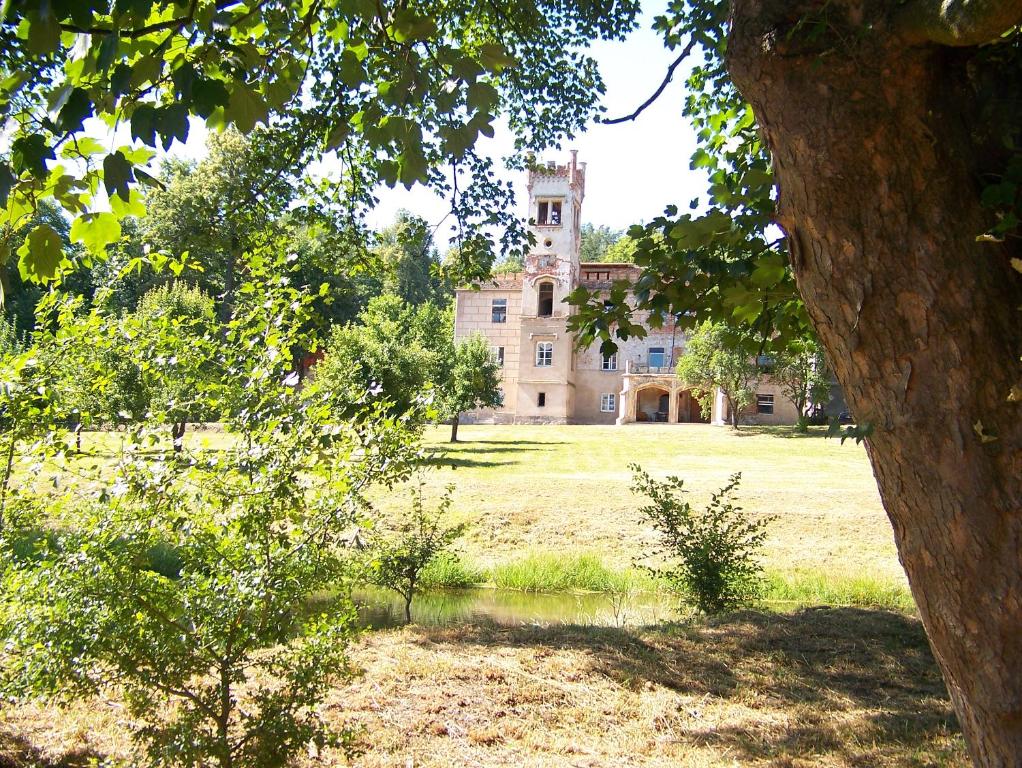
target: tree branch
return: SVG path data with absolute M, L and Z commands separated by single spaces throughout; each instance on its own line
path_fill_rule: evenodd
M 689 56 L 693 49 L 696 41 L 692 37 L 679 55 L 670 65 L 663 81 L 653 94 L 634 111 L 628 115 L 616 118 L 608 119 L 601 119 L 597 122 L 608 125 L 621 123 L 634 120 L 646 109 L 654 103 L 657 98 L 661 95 L 673 78 L 674 73 L 678 66 Z
M 1022 0 L 911 0 L 897 11 L 893 19 L 893 27 L 909 43 L 936 43 L 942 45 L 960 47 L 973 46 L 994 41 L 1005 32 L 1022 23 Z

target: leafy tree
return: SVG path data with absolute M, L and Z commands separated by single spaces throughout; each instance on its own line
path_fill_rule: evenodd
M 207 157 L 198 163 L 169 161 L 163 171 L 164 186 L 151 189 L 146 201 L 147 214 L 143 219 L 145 241 L 154 248 L 175 256 L 187 251 L 194 266 L 187 276 L 213 295 L 219 297 L 218 312 L 221 321 L 227 321 L 233 307 L 239 261 L 243 253 L 252 249 L 258 239 L 285 211 L 296 195 L 296 169 L 292 167 L 277 135 L 270 131 L 258 130 L 246 137 L 236 130 L 228 130 L 221 134 L 211 134 L 207 144 Z
M 762 568 L 757 557 L 766 537 L 766 528 L 773 518 L 752 519 L 742 509 L 732 503 L 731 498 L 739 484 L 741 475 L 737 473 L 731 476 L 727 484 L 713 495 L 705 510 L 698 512 L 684 498 L 684 481 L 672 476 L 663 481 L 654 480 L 635 463 L 631 467 L 634 474 L 633 491 L 648 497 L 650 503 L 639 509 L 640 513 L 659 534 L 658 552 L 670 560 L 665 567 L 652 570 L 656 575 L 666 578 L 701 612 L 712 615 L 735 610 L 756 599 L 762 591 Z
M 199 289 L 178 281 L 152 290 L 143 296 L 135 313 L 124 320 L 133 344 L 140 345 L 142 360 L 140 367 L 150 419 L 171 425 L 174 450 L 181 453 L 187 422 L 201 420 L 212 412 L 207 398 L 212 394 L 213 384 L 222 378 L 216 368 L 217 348 L 219 344 L 216 316 L 213 300 Z
M 502 275 L 520 272 L 524 271 L 524 259 L 519 257 L 512 257 L 500 261 L 493 265 L 492 272 L 493 275 Z
M 439 502 L 435 512 L 428 512 L 422 498 L 422 483 L 412 493 L 412 511 L 388 532 L 378 534 L 370 548 L 371 560 L 369 567 L 369 577 L 372 583 L 396 591 L 404 600 L 406 622 L 411 622 L 411 606 L 423 571 L 440 557 L 448 553 L 452 544 L 463 535 L 467 525 L 444 526 L 443 521 L 452 503 L 452 487 L 448 487 Z
M 604 225 L 597 227 L 589 223 L 584 223 L 580 229 L 580 261 L 585 262 L 596 262 L 605 261 L 607 250 L 622 238 L 622 232 L 612 230 Z
M 745 323 L 776 348 L 815 329 L 859 424 L 850 433 L 865 441 L 907 575 L 976 765 L 1010 765 L 1022 751 L 1022 721 L 1012 716 L 1022 695 L 1022 680 L 1012 673 L 1019 660 L 1022 614 L 1003 610 L 1005 596 L 1019 591 L 1017 498 L 1022 497 L 1022 478 L 1014 459 L 1022 442 L 1022 400 L 1021 241 L 1018 236 L 1022 134 L 1022 10 L 1017 2 L 956 2 L 880 0 L 865 5 L 845 0 L 827 3 L 735 0 L 689 0 L 673 3 L 654 24 L 677 54 L 671 73 L 694 53 L 685 109 L 701 139 L 691 164 L 709 173 L 709 198 L 684 215 L 674 206 L 648 225 L 628 231 L 639 240 L 636 261 L 645 270 L 635 308 L 698 309 L 698 317 Z M 591 307 L 577 319 L 599 339 L 631 332 L 629 311 L 578 296 Z
M 718 388 L 726 399 L 732 428 L 737 429 L 741 412 L 752 402 L 754 395 L 754 386 L 760 375 L 754 356 L 750 354 L 740 335 L 735 334 L 722 324 L 714 324 L 707 321 L 692 334 L 686 343 L 684 352 L 677 365 L 677 375 L 689 386 L 700 405 L 704 417 L 709 417 Z
M 340 424 L 322 399 L 296 389 L 288 350 L 307 343 L 302 337 L 312 296 L 287 285 L 283 260 L 249 258 L 239 296 L 258 295 L 258 301 L 240 301 L 220 346 L 219 386 L 236 387 L 246 408 L 224 416 L 239 441 L 228 449 L 191 452 L 188 461 L 169 461 L 168 453 L 151 447 L 153 435 L 146 424 L 130 431 L 110 477 L 108 467 L 99 468 L 83 487 L 61 482 L 42 509 L 59 509 L 61 527 L 52 538 L 40 540 L 36 556 L 11 560 L 4 574 L 0 619 L 6 643 L 3 661 L 6 692 L 21 697 L 57 694 L 81 698 L 115 686 L 124 698 L 151 765 L 217 765 L 229 768 L 288 765 L 309 744 L 343 743 L 343 734 L 330 734 L 316 711 L 331 683 L 348 673 L 344 651 L 352 630 L 353 606 L 343 597 L 331 612 L 311 617 L 296 609 L 315 591 L 343 588 L 349 569 L 341 553 L 340 536 L 362 507 L 361 496 L 371 484 L 406 480 L 414 453 L 405 423 L 388 417 L 371 398 L 363 397 Z M 59 452 L 50 451 L 47 459 L 61 478 L 84 468 L 64 463 Z M 0 539 L 4 551 L 10 551 L 14 540 L 5 533 Z M 158 564 L 157 550 L 173 554 Z
M 634 262 L 636 247 L 636 241 L 629 236 L 623 235 L 617 239 L 614 243 L 609 246 L 603 255 L 602 261 L 612 263 L 629 263 Z
M 439 400 L 441 413 L 451 420 L 451 442 L 457 442 L 458 429 L 461 413 L 478 408 L 500 407 L 502 400 L 500 368 L 485 337 L 477 334 L 457 344 L 451 344 L 451 357 L 447 375 L 442 387 Z
M 808 410 L 811 405 L 827 401 L 830 393 L 830 376 L 826 361 L 821 348 L 815 339 L 807 338 L 793 341 L 776 357 L 770 371 L 771 379 L 781 386 L 784 396 L 791 401 L 799 415 L 797 429 L 803 432 L 807 431 L 808 421 Z
M 401 209 L 397 215 L 395 223 L 379 233 L 380 244 L 376 250 L 385 269 L 384 291 L 397 296 L 407 304 L 416 305 L 431 301 L 442 306 L 451 300 L 451 289 L 441 276 L 439 255 L 434 245 L 431 228 L 425 220 Z
M 356 322 L 334 329 L 327 340 L 324 357 L 314 368 L 314 387 L 328 394 L 341 414 L 350 402 L 368 389 L 374 389 L 389 402 L 393 413 L 418 413 L 421 417 L 425 398 L 437 392 L 450 356 L 446 348 L 451 344 L 450 314 L 429 303 L 412 308 L 395 295 L 384 295 L 371 300 Z

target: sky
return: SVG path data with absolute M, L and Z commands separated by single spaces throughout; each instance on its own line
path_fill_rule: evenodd
M 577 149 L 579 162 L 587 162 L 585 198 L 582 209 L 582 222 L 618 230 L 655 217 L 670 203 L 685 207 L 690 200 L 706 192 L 705 174 L 689 170 L 689 159 L 695 149 L 695 133 L 682 114 L 685 72 L 680 67 L 671 83 L 658 100 L 633 121 L 615 125 L 591 124 L 583 134 L 565 142 L 561 150 L 543 153 L 538 159 L 567 163 L 570 149 Z M 629 114 L 658 88 L 675 54 L 666 50 L 659 35 L 649 28 L 663 4 L 650 4 L 637 29 L 624 42 L 597 42 L 589 51 L 599 64 L 607 88 L 603 101 L 609 118 Z M 392 222 L 398 209 L 405 208 L 436 224 L 447 210 L 444 202 L 420 187 L 407 191 L 403 188 L 379 190 L 380 203 L 370 216 L 370 224 L 379 228 Z M 495 137 L 483 146 L 496 158 L 510 154 L 513 138 L 498 128 Z M 527 214 L 526 174 L 506 172 L 503 176 L 514 183 L 521 217 Z
M 567 163 L 570 149 L 578 150 L 578 161 L 587 163 L 585 197 L 582 209 L 582 222 L 624 231 L 629 225 L 653 219 L 670 203 L 685 207 L 690 200 L 706 192 L 705 174 L 688 169 L 689 159 L 695 148 L 695 133 L 682 114 L 686 71 L 682 66 L 662 95 L 635 120 L 615 125 L 590 124 L 584 133 L 564 143 L 561 149 L 540 154 L 539 159 Z M 607 88 L 603 101 L 607 118 L 629 114 L 657 89 L 676 53 L 666 50 L 659 35 L 651 30 L 652 20 L 666 5 L 662 2 L 648 4 L 637 28 L 624 41 L 595 43 L 589 51 L 598 63 Z M 447 213 L 447 203 L 419 185 L 409 191 L 401 187 L 377 189 L 379 203 L 367 218 L 372 228 L 383 228 L 394 221 L 397 211 L 404 208 L 436 225 Z M 187 144 L 171 148 L 170 156 L 202 157 L 207 133 L 202 122 L 193 119 Z M 498 160 L 512 152 L 513 137 L 496 122 L 494 139 L 482 139 L 479 149 Z M 519 216 L 527 217 L 526 173 L 504 171 L 502 177 L 511 181 L 517 193 Z M 441 226 L 436 235 L 440 240 L 448 229 Z M 317 169 L 329 175 L 328 163 Z

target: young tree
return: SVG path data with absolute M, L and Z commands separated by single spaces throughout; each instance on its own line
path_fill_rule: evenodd
M 394 224 L 379 232 L 380 243 L 376 251 L 385 269 L 384 292 L 396 295 L 405 303 L 413 306 L 429 302 L 442 306 L 448 303 L 452 296 L 450 285 L 445 282 L 440 273 L 440 258 L 433 241 L 431 228 L 425 220 L 404 210 L 399 210 Z
M 752 402 L 754 395 L 753 388 L 760 375 L 754 357 L 742 343 L 742 338 L 729 331 L 725 325 L 706 322 L 693 333 L 686 343 L 684 352 L 677 365 L 677 375 L 692 389 L 705 418 L 710 415 L 717 390 L 721 391 L 727 401 L 728 413 L 732 428 L 737 429 L 741 412 Z
M 267 254 L 245 265 L 250 278 L 239 295 L 259 298 L 240 302 L 219 348 L 221 376 L 215 386 L 236 388 L 243 407 L 224 415 L 238 441 L 227 448 L 192 451 L 185 463 L 153 447 L 146 424 L 131 430 L 113 468 L 100 466 L 83 486 L 57 482 L 32 524 L 47 525 L 49 509 L 60 509 L 60 526 L 32 558 L 5 558 L 0 606 L 5 694 L 87 697 L 100 690 L 117 689 L 138 727 L 134 734 L 147 748 L 149 764 L 241 768 L 287 765 L 310 744 L 344 743 L 328 730 L 316 711 L 331 683 L 347 674 L 345 648 L 352 631 L 353 609 L 342 593 L 350 572 L 341 547 L 342 532 L 356 520 L 367 487 L 407 480 L 416 452 L 405 422 L 388 417 L 371 397 L 352 403 L 347 418 L 340 423 L 321 399 L 296 390 L 289 349 L 306 344 L 301 332 L 312 297 L 286 285 L 284 263 Z M 341 586 L 341 603 L 327 614 L 310 617 L 299 609 L 312 593 Z M 63 480 L 84 470 L 51 451 L 46 459 Z M 171 568 L 155 563 L 154 552 L 171 551 L 175 562 Z M 1 535 L 0 548 L 10 553 L 14 537 Z
M 792 340 L 775 358 L 770 370 L 770 376 L 773 382 L 779 384 L 785 397 L 791 401 L 799 415 L 797 429 L 802 432 L 807 432 L 810 406 L 826 401 L 830 392 L 830 375 L 822 349 L 814 338 Z
M 500 368 L 485 337 L 477 334 L 457 344 L 452 344 L 448 373 L 442 386 L 439 401 L 441 413 L 451 420 L 451 443 L 457 442 L 460 413 L 478 408 L 500 407 L 502 400 Z
M 369 578 L 375 584 L 395 591 L 403 598 L 406 621 L 411 622 L 411 607 L 422 572 L 432 563 L 448 552 L 452 544 L 463 535 L 467 525 L 444 526 L 443 520 L 452 504 L 451 494 L 454 487 L 448 487 L 439 502 L 435 512 L 428 511 L 422 499 L 422 483 L 412 493 L 412 510 L 389 531 L 378 535 L 370 548 Z
M 335 403 L 339 413 L 368 389 L 374 389 L 389 402 L 392 413 L 419 414 L 426 398 L 438 388 L 448 355 L 444 350 L 449 345 L 450 332 L 445 313 L 429 303 L 414 307 L 406 305 L 395 295 L 383 295 L 370 301 L 355 323 L 333 329 L 326 343 L 324 357 L 314 368 L 314 387 Z

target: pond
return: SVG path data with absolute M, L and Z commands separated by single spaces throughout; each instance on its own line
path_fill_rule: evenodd
M 485 623 L 503 625 L 537 624 L 544 625 L 568 624 L 602 626 L 644 625 L 682 618 L 677 599 L 669 595 L 643 593 L 624 595 L 604 593 L 538 593 L 488 588 L 475 588 L 426 592 L 416 595 L 412 605 L 412 621 L 419 625 L 446 626 L 460 624 Z M 403 599 L 388 590 L 363 587 L 353 591 L 361 625 L 374 630 L 405 625 Z

